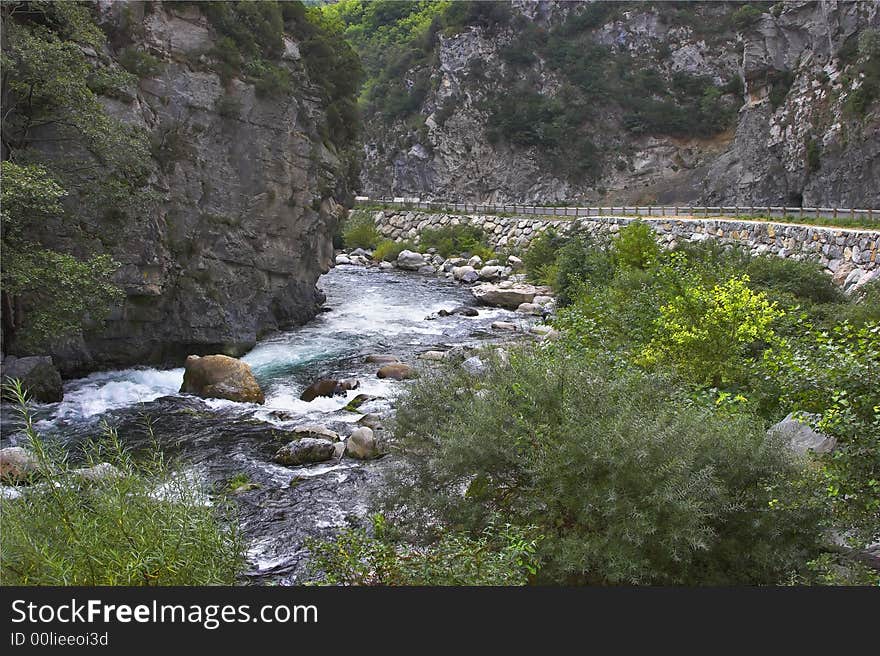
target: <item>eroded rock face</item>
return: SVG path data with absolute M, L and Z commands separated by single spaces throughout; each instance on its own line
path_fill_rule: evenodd
M 614 102 L 603 106 L 589 128 L 591 140 L 604 155 L 598 179 L 560 175 L 548 167 L 539 147 L 517 148 L 502 139 L 492 143 L 487 136 L 489 114 L 484 107 L 511 66 L 505 55 L 518 47 L 523 32 L 506 24 L 489 29 L 474 25 L 453 35 L 439 37 L 430 69 L 407 71 L 408 80 L 420 73 L 435 81 L 420 110 L 426 116 L 424 133 L 417 139 L 403 118 L 390 124 L 383 115 L 367 116 L 365 131 L 367 165 L 362 170 L 364 193 L 372 197 L 409 196 L 447 200 L 513 202 L 590 199 L 589 204 L 701 204 L 798 206 L 879 207 L 880 127 L 876 118 L 877 104 L 863 118 L 846 113 L 843 107 L 860 82 L 853 62 L 842 62 L 837 54 L 867 29 L 880 29 L 880 9 L 875 2 L 801 2 L 757 6 L 764 12 L 754 24 L 739 30 L 730 17 L 737 7 L 720 3 L 693 3 L 694 24 L 672 21 L 669 8 L 660 3 L 611 13 L 602 24 L 584 31 L 597 47 L 630 55 L 633 75 L 648 69 L 659 71 L 667 83 L 676 72 L 711 80 L 721 88 L 727 81 L 743 81 L 743 90 L 726 93 L 726 100 L 737 112 L 733 127 L 705 138 L 628 131 Z M 574 2 L 513 2 L 514 20 L 533 22 L 539 30 L 550 30 L 576 10 Z M 565 80 L 540 57 L 533 64 L 517 67 L 518 78 L 535 80 L 529 90 L 561 101 Z M 818 147 L 819 167 L 810 166 L 807 151 L 811 139 Z M 699 27 L 700 23 L 717 28 L 710 38 Z M 630 154 L 619 157 L 622 145 Z
M 303 323 L 315 316 L 324 298 L 315 283 L 333 262 L 332 237 L 340 210 L 332 195 L 345 195 L 345 178 L 339 156 L 318 133 L 324 120 L 319 88 L 308 76 L 295 42 L 285 36 L 286 53 L 279 64 L 292 72 L 291 90 L 288 94 L 259 96 L 253 84 L 236 77 L 225 84 L 218 74 L 197 62 L 220 38 L 197 6 L 181 3 L 100 2 L 101 19 L 112 34 L 130 20 L 138 49 L 147 51 L 161 62 L 156 73 L 141 78 L 128 99 L 100 98 L 110 114 L 129 124 L 148 131 L 153 142 L 174 145 L 155 151 L 150 188 L 157 201 L 134 220 L 121 222 L 95 213 L 94 223 L 83 227 L 89 238 L 122 265 L 115 277 L 126 293 L 126 302 L 112 313 L 105 325 L 58 346 L 52 354 L 64 374 L 79 374 L 94 369 L 140 363 L 171 364 L 192 353 L 242 355 L 266 332 Z M 112 60 L 120 53 L 107 51 Z
M 220 398 L 234 401 L 264 404 L 265 397 L 248 364 L 234 358 L 222 355 L 212 355 L 201 357 L 193 355 L 186 358 L 184 380 L 179 392 L 192 394 L 205 398 Z

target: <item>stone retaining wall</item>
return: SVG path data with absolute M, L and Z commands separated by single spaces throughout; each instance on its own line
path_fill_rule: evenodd
M 615 234 L 623 226 L 638 219 L 653 226 L 661 243 L 668 248 L 685 241 L 696 242 L 712 238 L 721 242 L 741 245 L 755 255 L 769 253 L 782 257 L 801 259 L 816 258 L 834 277 L 836 282 L 848 288 L 880 276 L 880 231 L 753 221 L 717 219 L 594 217 L 575 220 L 474 215 L 385 210 L 374 213 L 374 220 L 382 236 L 399 241 L 408 240 L 418 243 L 419 233 L 425 229 L 465 223 L 481 227 L 493 248 L 499 251 L 525 249 L 533 238 L 552 225 L 560 232 L 578 230 L 593 234 Z

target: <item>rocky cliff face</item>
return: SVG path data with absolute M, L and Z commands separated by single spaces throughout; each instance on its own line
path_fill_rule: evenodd
M 430 90 L 418 112 L 424 125 L 410 117 L 389 124 L 382 116 L 367 116 L 363 187 L 366 194 L 494 202 L 572 200 L 644 203 L 691 202 L 737 204 L 872 207 L 880 206 L 880 113 L 871 99 L 856 112 L 845 109 L 856 105 L 851 96 L 867 83 L 856 45 L 863 32 L 880 29 L 880 10 L 876 3 L 826 1 L 759 4 L 750 16 L 742 12 L 742 3 L 693 3 L 681 8 L 674 3 L 623 3 L 596 24 L 564 29 L 583 8 L 574 3 L 514 2 L 511 24 L 496 30 L 471 25 L 453 35 L 438 34 L 430 77 Z M 602 67 L 625 67 L 624 77 L 651 70 L 667 89 L 682 75 L 714 82 L 720 96 L 718 107 L 730 108 L 730 124 L 700 137 L 634 128 L 626 113 L 661 97 L 649 83 L 627 102 L 629 110 L 598 90 L 586 105 L 595 110 L 575 132 L 586 134 L 598 150 L 599 169 L 597 175 L 565 175 L 548 167 L 541 145 L 524 145 L 486 138 L 491 114 L 487 101 L 498 95 L 497 80 L 517 80 L 519 92 L 508 83 L 507 93 L 522 93 L 522 87 L 569 107 L 565 78 L 578 72 L 551 66 L 553 49 L 587 35 L 576 47 L 597 46 L 609 54 Z M 541 51 L 523 36 L 529 31 L 543 36 L 562 26 L 560 40 Z M 420 72 L 412 68 L 406 75 L 411 82 Z
M 291 91 L 262 98 L 252 84 L 235 75 L 224 80 L 205 63 L 219 36 L 200 9 L 190 3 L 141 3 L 101 2 L 99 22 L 110 35 L 124 28 L 134 35 L 135 46 L 159 60 L 158 70 L 143 76 L 126 97 L 101 97 L 108 113 L 126 123 L 147 129 L 153 145 L 153 172 L 149 184 L 153 201 L 135 221 L 115 221 L 99 214 L 83 228 L 91 245 L 111 254 L 122 266 L 116 277 L 127 297 L 104 324 L 59 345 L 52 355 L 65 373 L 136 363 L 181 364 L 187 354 L 225 353 L 237 356 L 252 346 L 260 334 L 309 320 L 324 300 L 315 282 L 331 266 L 333 236 L 340 208 L 336 201 L 345 193 L 343 164 L 334 148 L 318 134 L 323 121 L 319 96 L 302 63 L 298 44 L 286 35 L 280 65 L 293 73 Z

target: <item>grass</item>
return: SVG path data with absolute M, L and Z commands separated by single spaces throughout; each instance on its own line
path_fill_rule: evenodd
M 566 220 L 571 221 L 588 218 L 605 217 L 639 218 L 644 220 L 689 218 L 711 220 L 750 221 L 769 223 L 787 223 L 799 225 L 812 225 L 826 227 L 861 228 L 872 230 L 880 230 L 880 210 L 877 211 L 877 218 L 843 216 L 833 217 L 818 217 L 787 215 L 776 217 L 758 214 L 718 215 L 705 215 L 680 213 L 676 215 L 654 215 L 650 216 L 624 212 L 608 213 L 604 207 L 602 214 L 586 216 L 568 216 L 548 214 L 534 214 L 492 211 L 484 206 L 480 212 L 473 212 L 442 206 L 426 209 L 417 207 L 415 203 L 393 204 L 371 203 L 358 203 L 358 209 L 368 211 L 396 210 L 464 215 L 475 214 L 508 218 L 520 218 L 532 220 Z M 549 208 L 555 207 L 562 208 L 575 206 L 561 205 L 542 206 Z M 679 210 L 690 209 L 680 205 Z M 701 209 L 694 206 L 695 211 Z M 654 210 L 660 210 L 657 205 Z
M 243 539 L 222 501 L 207 497 L 192 477 L 170 466 L 156 445 L 137 459 L 110 426 L 104 426 L 104 435 L 83 448 L 82 467 L 107 462 L 117 470 L 114 474 L 90 482 L 77 474 L 75 460 L 81 460 L 58 445 L 45 440 L 36 432 L 22 387 L 16 381 L 10 388 L 22 416 L 28 447 L 39 463 L 30 485 L 19 487 L 20 496 L 0 499 L 3 528 L 0 538 L 0 584 L 14 585 L 232 585 L 245 566 Z

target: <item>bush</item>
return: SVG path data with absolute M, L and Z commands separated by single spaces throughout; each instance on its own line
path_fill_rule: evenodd
M 127 48 L 121 54 L 119 58 L 120 65 L 126 70 L 141 79 L 154 75 L 161 70 L 162 65 L 160 60 L 146 52 L 132 48 Z
M 373 535 L 362 529 L 346 529 L 333 541 L 310 540 L 305 544 L 313 556 L 309 562 L 310 570 L 320 583 L 334 585 L 524 585 L 538 567 L 535 554 L 539 539 L 532 536 L 533 530 L 523 530 L 509 525 L 500 527 L 490 525 L 477 538 L 461 533 L 446 534 L 435 544 L 423 548 L 394 543 L 389 536 L 384 517 L 379 514 L 373 516 Z
M 645 222 L 636 221 L 621 228 L 618 235 L 613 242 L 613 248 L 618 263 L 625 267 L 646 269 L 658 261 L 660 253 L 653 228 Z
M 750 285 L 754 288 L 791 294 L 800 300 L 815 303 L 834 303 L 844 301 L 844 296 L 840 290 L 833 282 L 831 277 L 824 272 L 824 268 L 818 263 L 810 261 L 800 261 L 773 256 L 762 256 L 751 259 L 746 266 L 745 270 L 750 279 Z
M 600 286 L 609 284 L 615 273 L 615 258 L 607 243 L 598 242 L 577 233 L 559 249 L 556 260 L 554 287 L 559 305 L 564 307 L 573 303 L 577 292 L 583 283 Z
M 351 211 L 345 223 L 343 231 L 343 243 L 346 248 L 355 248 L 374 249 L 379 243 L 381 236 L 376 227 L 370 212 L 356 211 Z
M 85 466 L 107 461 L 121 472 L 89 483 L 76 475 L 67 455 L 45 442 L 35 431 L 19 384 L 12 391 L 18 397 L 30 448 L 39 462 L 40 477 L 17 498 L 0 498 L 4 528 L 0 536 L 0 574 L 4 585 L 232 585 L 244 567 L 244 544 L 235 526 L 226 523 L 186 475 L 172 471 L 156 449 L 143 460 L 135 460 L 112 429 L 106 428 L 103 440 L 90 444 L 85 452 Z
M 419 236 L 419 244 L 422 251 L 433 248 L 444 257 L 457 256 L 467 253 L 480 256 L 483 260 L 494 258 L 494 253 L 486 242 L 481 228 L 464 223 L 456 225 L 448 225 L 437 228 L 424 229 Z
M 452 366 L 439 377 L 417 381 L 399 401 L 393 446 L 404 462 L 384 499 L 389 513 L 406 529 L 427 536 L 456 531 L 479 532 L 496 517 L 517 527 L 535 526 L 544 537 L 535 553 L 543 564 L 537 582 L 565 584 L 768 584 L 784 582 L 818 551 L 821 514 L 788 483 L 802 472 L 787 449 L 766 437 L 762 423 L 748 413 L 718 412 L 677 397 L 668 379 L 613 367 L 607 362 L 563 353 L 511 352 L 508 366 L 493 366 L 480 380 Z
M 560 235 L 553 227 L 549 227 L 532 239 L 523 257 L 527 278 L 533 282 L 550 285 L 556 285 L 558 271 L 556 263 L 558 253 L 567 240 L 566 236 Z
M 382 240 L 376 247 L 372 256 L 375 261 L 382 261 L 395 262 L 400 254 L 403 250 L 414 250 L 417 248 L 410 242 L 397 242 L 390 240 Z
M 760 292 L 754 292 L 748 288 L 749 276 L 743 276 L 712 287 L 701 285 L 686 286 L 682 293 L 660 308 L 655 337 L 642 353 L 643 364 L 670 366 L 689 381 L 718 387 L 741 380 L 743 363 L 754 359 L 762 349 L 778 341 L 772 324 L 784 314 Z

